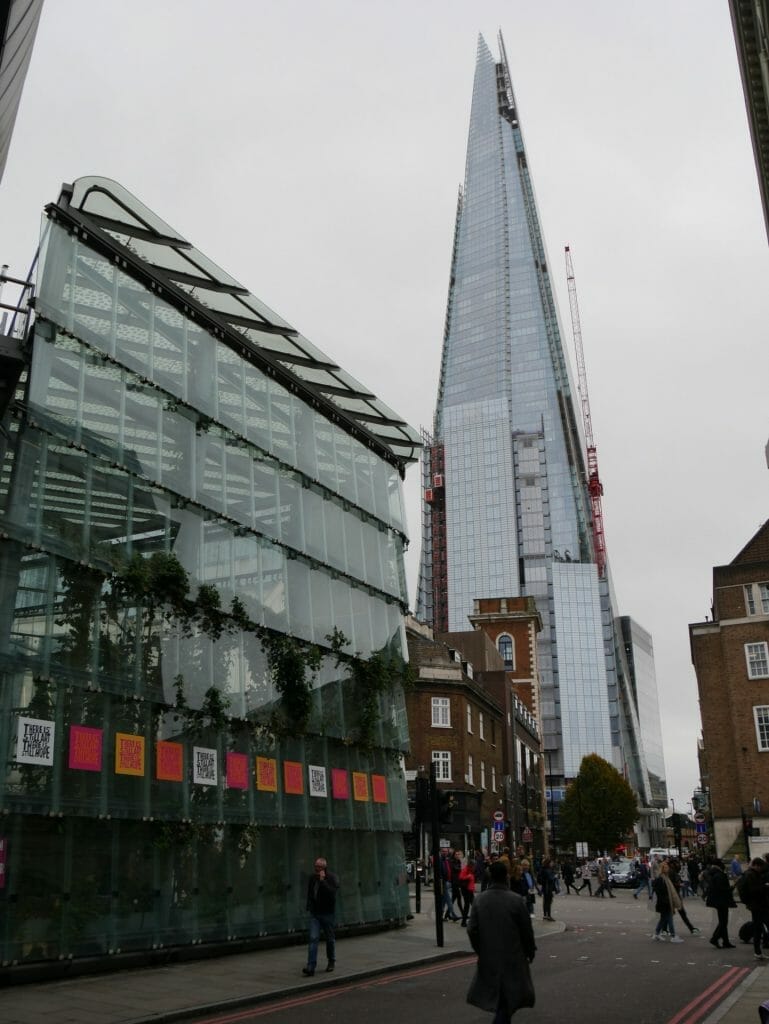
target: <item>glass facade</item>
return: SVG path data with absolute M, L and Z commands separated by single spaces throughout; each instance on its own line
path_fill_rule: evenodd
M 550 753 L 552 776 L 573 777 L 583 755 L 597 752 L 621 770 L 630 765 L 633 785 L 644 797 L 649 793 L 637 720 L 624 716 L 631 703 L 625 653 L 615 631 L 614 599 L 609 576 L 600 577 L 595 563 L 584 451 L 561 334 L 515 98 L 500 35 L 501 59 L 496 62 L 483 38 L 479 38 L 464 181 L 458 208 L 440 382 L 430 451 L 440 450 L 444 461 L 445 527 L 426 504 L 417 616 L 435 622 L 444 578 L 448 609 L 444 630 L 464 630 L 476 599 L 525 595 L 534 596 L 544 624 L 538 639 L 544 748 Z M 445 550 L 445 569 L 437 561 Z
M 122 223 L 91 221 L 64 199 L 47 211 L 38 266 L 34 323 L 24 341 L 26 369 L 4 420 L 1 476 L 0 749 L 6 752 L 0 783 L 7 870 L 0 891 L 0 958 L 5 964 L 287 934 L 305 927 L 304 878 L 320 853 L 341 877 L 340 924 L 404 919 L 408 910 L 401 839 L 411 822 L 399 754 L 407 747 L 408 731 L 400 682 L 376 692 L 373 728 L 363 741 L 361 685 L 330 652 L 328 636 L 337 628 L 348 638 L 350 654 L 405 657 L 404 523 L 401 478 L 410 457 L 304 385 L 313 368 L 305 358 L 301 381 L 226 329 L 211 328 L 204 307 L 157 266 L 175 266 L 178 254 L 151 214 L 112 182 L 98 187 L 119 196 Z M 124 582 L 137 556 L 148 566 L 165 557 L 186 572 L 192 599 L 214 593 L 226 612 L 236 597 L 247 621 L 216 632 L 180 619 L 154 591 L 140 598 Z M 282 696 L 258 630 L 319 646 L 307 722 L 299 731 L 275 726 Z M 245 292 L 193 250 L 197 271 L 222 301 Z M 260 305 L 272 352 L 296 333 Z M 151 265 L 136 259 L 136 248 L 154 244 L 160 254 Z M 354 407 L 354 381 L 349 386 L 340 399 Z M 405 441 L 416 436 L 391 415 Z M 194 275 L 175 267 L 180 282 Z

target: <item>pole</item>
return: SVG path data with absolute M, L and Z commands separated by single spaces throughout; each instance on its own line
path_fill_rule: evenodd
M 436 780 L 436 767 L 435 762 L 431 762 L 429 775 L 433 871 L 433 881 L 435 909 L 436 944 L 439 948 L 444 946 L 443 918 L 443 904 L 444 886 L 440 858 L 440 824 L 439 817 L 440 813 L 439 796 Z

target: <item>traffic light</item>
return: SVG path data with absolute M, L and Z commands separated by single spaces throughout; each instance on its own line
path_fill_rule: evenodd
M 422 824 L 429 821 L 430 813 L 429 780 L 425 777 L 417 777 L 415 787 L 415 805 L 414 828 L 417 829 Z
M 442 791 L 438 793 L 439 799 L 439 820 L 441 824 L 451 824 L 453 821 L 453 813 L 455 806 L 455 800 L 453 794 Z

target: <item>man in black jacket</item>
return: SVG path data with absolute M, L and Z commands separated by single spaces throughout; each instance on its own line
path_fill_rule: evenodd
M 327 962 L 326 972 L 333 972 L 335 965 L 335 905 L 339 884 L 337 876 L 328 870 L 325 858 L 319 856 L 315 861 L 313 874 L 308 883 L 306 910 L 310 913 L 308 958 L 307 965 L 301 972 L 306 976 L 313 976 L 316 968 L 318 948 L 321 931 L 325 935 Z
M 765 935 L 769 922 L 769 878 L 767 874 L 768 864 L 760 858 L 754 858 L 747 869 L 738 878 L 736 887 L 742 900 L 750 911 L 753 925 L 753 941 L 755 958 L 762 961 L 766 959 L 762 951 L 762 943 L 767 941 Z

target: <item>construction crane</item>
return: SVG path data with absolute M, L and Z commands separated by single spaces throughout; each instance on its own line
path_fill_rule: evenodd
M 593 435 L 582 339 L 581 327 L 575 280 L 569 245 L 565 249 L 565 256 L 571 317 L 578 372 L 578 387 L 581 403 L 586 448 L 588 487 L 592 516 L 592 528 L 596 561 L 599 577 L 604 577 L 606 565 L 606 551 L 602 507 L 603 486 L 599 477 L 597 453 Z

